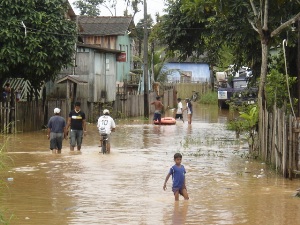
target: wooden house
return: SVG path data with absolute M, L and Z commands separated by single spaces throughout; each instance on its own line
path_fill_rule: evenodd
M 82 103 L 82 107 L 89 119 L 94 120 L 99 114 L 99 110 L 94 110 L 96 105 L 97 107 L 101 104 L 109 102 L 114 102 L 116 98 L 116 62 L 117 54 L 122 52 L 118 50 L 104 48 L 96 45 L 78 43 L 76 48 L 75 67 L 66 68 L 62 70 L 58 78 L 55 82 L 49 82 L 47 85 L 47 90 L 50 90 L 48 94 L 48 99 L 67 99 L 68 103 L 68 110 L 71 109 L 72 102 L 79 101 Z
M 87 16 L 78 16 L 78 23 L 82 27 L 82 31 L 79 32 L 84 44 L 96 45 L 103 48 L 112 49 L 121 51 L 121 53 L 117 55 L 116 70 L 116 81 L 119 82 L 129 81 L 131 77 L 130 74 L 130 70 L 132 67 L 132 57 L 133 41 L 131 37 L 130 38 L 131 31 L 134 27 L 133 18 L 128 16 L 122 17 L 118 16 L 114 17 L 110 16 L 106 17 L 97 16 L 99 17 Z
M 130 29 L 134 24 L 131 17 L 104 17 L 82 16 L 77 16 L 76 20 L 78 24 L 78 30 L 79 36 L 76 48 L 76 53 L 74 57 L 74 65 L 61 71 L 56 81 L 47 83 L 47 87 L 49 99 L 61 99 L 66 98 L 71 102 L 78 101 L 82 102 L 84 110 L 92 114 L 92 111 L 98 111 L 96 114 L 99 115 L 99 111 L 94 109 L 96 105 L 98 106 L 104 103 L 114 102 L 116 99 L 117 86 L 130 76 L 131 60 L 131 39 L 129 36 Z

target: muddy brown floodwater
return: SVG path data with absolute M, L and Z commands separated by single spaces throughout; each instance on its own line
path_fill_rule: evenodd
M 225 122 L 229 119 L 228 110 L 219 111 L 217 107 L 195 105 L 193 123 L 189 125 L 178 120 L 176 125 L 166 126 L 159 126 L 137 119 L 117 121 L 117 130 L 112 136 L 112 151 L 110 155 L 99 154 L 98 135 L 95 124 L 88 125 L 88 134 L 84 139 L 81 153 L 69 153 L 68 142 L 64 141 L 64 146 L 61 155 L 50 154 L 45 131 L 11 135 L 7 143 L 8 155 L 11 159 L 9 170 L 0 174 L 6 185 L 2 188 L 0 197 L 1 203 L 0 207 L 6 218 L 13 215 L 10 224 L 22 225 L 109 224 L 173 225 L 190 224 L 204 225 L 219 224 L 241 224 L 292 225 L 300 224 L 300 199 L 292 196 L 300 185 L 299 178 L 292 181 L 283 178 L 270 169 L 263 163 L 245 158 L 248 152 L 246 142 L 235 139 L 235 133 L 225 129 Z M 173 165 L 173 154 L 181 151 L 186 169 L 187 188 L 191 200 L 175 202 L 171 187 L 171 178 L 167 185 L 167 190 L 163 191 L 163 183 L 170 166 Z M 13 181 L 6 180 L 13 177 Z

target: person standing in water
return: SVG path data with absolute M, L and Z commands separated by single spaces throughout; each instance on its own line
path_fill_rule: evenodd
M 160 125 L 161 123 L 161 117 L 162 111 L 164 106 L 160 100 L 160 98 L 158 95 L 156 98 L 156 101 L 152 102 L 151 105 L 154 105 L 155 109 L 153 120 L 153 122 L 156 121 L 158 121 Z
M 86 120 L 85 113 L 81 111 L 81 103 L 76 101 L 74 109 L 69 114 L 67 129 L 68 131 L 69 127 L 71 127 L 70 134 L 70 151 L 74 151 L 74 148 L 77 144 L 77 150 L 80 151 L 82 143 L 83 135 L 86 135 L 87 130 L 86 129 Z
M 49 141 L 50 139 L 50 148 L 53 154 L 54 153 L 61 153 L 63 139 L 66 137 L 66 123 L 65 119 L 61 116 L 60 115 L 60 111 L 62 111 L 58 108 L 55 108 L 54 111 L 54 116 L 53 116 L 49 119 L 47 133 L 47 137 Z
M 187 112 L 188 125 L 189 123 L 190 125 L 192 121 L 193 107 L 191 102 L 190 99 L 186 98 L 185 100 L 186 104 L 186 108 L 184 110 L 188 111 Z
M 175 165 L 172 166 L 169 171 L 167 177 L 166 175 L 165 181 L 163 186 L 163 190 L 166 190 L 166 184 L 170 176 L 172 175 L 173 184 L 172 186 L 172 190 L 174 194 L 175 198 L 175 202 L 179 200 L 179 195 L 182 195 L 186 201 L 187 199 L 188 201 L 189 197 L 187 191 L 186 185 L 186 181 L 185 176 L 186 172 L 184 167 L 181 163 L 182 159 L 182 155 L 180 153 L 176 153 L 174 156 L 174 159 Z
M 177 110 L 176 112 L 175 119 L 179 119 L 177 118 L 181 119 L 184 123 L 183 114 L 183 108 L 181 100 L 181 98 L 178 98 L 177 101 Z

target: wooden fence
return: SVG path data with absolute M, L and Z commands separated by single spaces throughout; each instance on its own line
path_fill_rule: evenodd
M 40 130 L 40 129 L 45 128 L 49 119 L 53 114 L 53 109 L 57 107 L 61 109 L 61 116 L 67 119 L 68 118 L 68 114 L 72 108 L 72 104 L 70 100 L 62 99 L 46 99 L 48 100 L 43 100 L 28 102 L 14 102 L 12 103 L 8 101 L 0 103 L 0 111 L 1 125 L 0 130 L 4 131 L 8 133 L 23 132 Z M 98 103 L 93 103 L 87 102 L 87 99 L 78 99 L 82 104 L 81 108 L 86 114 L 87 121 L 92 122 L 96 122 L 97 119 L 102 113 L 103 108 L 109 106 L 114 112 L 113 116 L 118 117 L 133 117 L 144 116 L 144 94 L 132 94 L 123 92 L 117 95 L 115 103 L 108 104 L 100 102 Z M 189 84 L 185 83 L 183 84 L 173 84 L 165 85 L 162 90 L 160 90 L 159 94 L 166 110 L 167 107 L 173 108 L 176 107 L 176 101 L 177 97 L 189 97 L 192 93 L 193 89 L 201 94 L 209 90 L 209 85 L 206 83 L 191 83 Z M 149 103 L 155 100 L 157 93 L 155 92 L 149 92 Z M 154 113 L 154 107 L 150 105 L 149 106 L 150 115 Z
M 71 100 L 63 99 L 49 99 L 47 102 L 46 109 L 45 107 L 45 112 L 47 116 L 47 120 L 49 120 L 51 116 L 55 115 L 54 114 L 54 108 L 60 108 L 61 110 L 60 114 L 63 118 L 67 119 L 70 111 L 71 109 Z
M 0 104 L 0 131 L 4 133 L 14 133 L 16 129 L 16 112 L 17 114 L 16 104 L 15 93 L 13 89 L 11 89 L 11 92 L 6 94 L 5 97 L 1 96 L 0 99 L 1 99 Z
M 178 83 L 174 84 L 174 86 L 177 92 L 177 96 L 181 98 L 181 99 L 190 98 L 192 97 L 193 91 L 199 92 L 199 96 L 201 97 L 201 95 L 206 93 L 212 90 L 211 88 L 211 84 L 207 82 L 203 83 Z
M 35 131 L 43 129 L 45 124 L 45 106 L 41 100 L 37 101 L 27 102 L 18 102 L 16 105 L 16 118 L 15 122 L 16 124 L 16 128 L 15 132 L 22 132 Z
M 1 132 L 6 133 L 4 134 L 11 133 L 33 131 L 42 129 L 44 124 L 45 119 L 44 108 L 42 101 L 24 102 L 14 102 L 8 101 L 10 102 L 0 102 L 0 123 L 1 127 L 0 128 Z
M 300 123 L 300 119 L 290 115 L 286 115 L 283 109 L 274 108 L 272 113 L 270 113 L 265 109 L 261 118 L 263 118 L 260 129 L 264 129 L 260 133 L 261 137 L 259 137 L 260 143 L 258 151 L 259 157 L 266 162 L 272 164 L 276 169 L 276 170 L 281 172 L 284 177 L 292 178 L 293 174 L 300 174 L 299 167 L 299 143 Z
M 16 129 L 16 125 L 15 121 L 16 115 L 16 107 L 14 102 L 6 101 L 2 102 L 0 102 L 0 122 L 1 126 L 0 131 L 4 133 L 14 133 Z
M 132 95 L 128 93 L 126 94 L 117 95 L 117 98 L 114 107 L 114 111 L 117 112 L 123 116 L 121 117 L 135 117 L 144 116 L 144 95 L 142 94 L 136 95 Z M 161 96 L 161 99 L 165 107 L 173 107 L 176 103 L 176 97 L 174 103 L 174 90 L 172 87 L 171 89 L 165 90 Z M 155 92 L 150 92 L 149 95 L 149 103 L 153 102 L 156 99 L 157 95 Z M 150 114 L 154 114 L 154 107 L 149 107 Z

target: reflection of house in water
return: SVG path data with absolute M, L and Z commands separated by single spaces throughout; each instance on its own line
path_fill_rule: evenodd
M 165 70 L 166 70 L 170 71 L 170 75 L 168 75 L 168 80 L 169 82 L 182 83 L 191 83 L 208 82 L 210 81 L 210 77 L 211 73 L 210 72 L 209 65 L 205 63 L 182 62 L 181 62 L 170 62 L 165 64 Z

